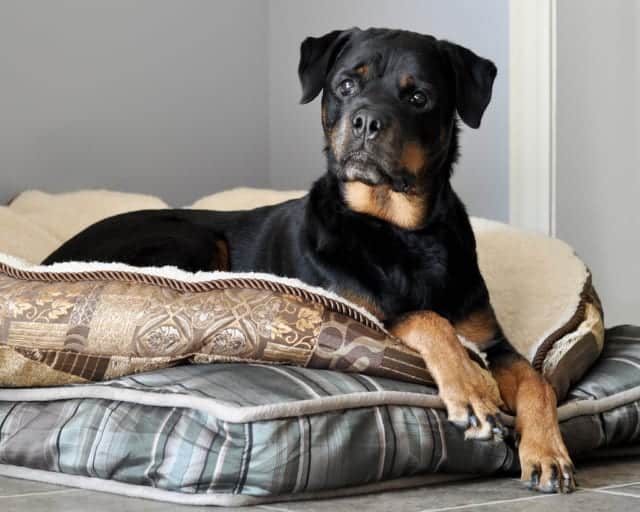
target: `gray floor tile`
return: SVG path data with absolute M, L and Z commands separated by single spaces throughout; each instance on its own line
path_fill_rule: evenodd
M 172 504 L 146 500 L 129 498 L 103 493 L 83 491 L 79 491 L 69 494 L 62 494 L 38 495 L 26 498 L 0 498 L 0 511 L 5 512 L 55 512 L 59 511 L 70 512 L 175 512 L 215 512 L 227 510 L 237 512 L 261 512 L 259 508 L 253 507 L 233 508 L 180 506 Z
M 585 491 L 581 491 L 570 495 L 555 495 L 545 496 L 535 499 L 516 501 L 471 508 L 468 510 L 477 510 L 481 512 L 485 509 L 491 512 L 547 512 L 551 511 L 574 512 L 628 512 L 640 509 L 640 499 Z
M 478 480 L 426 486 L 421 488 L 384 493 L 372 494 L 356 497 L 307 502 L 301 502 L 278 505 L 284 509 L 299 511 L 319 512 L 324 511 L 363 511 L 372 512 L 392 510 L 401 510 L 405 512 L 418 512 L 426 509 L 457 506 L 473 503 L 527 497 L 531 497 L 531 491 L 522 488 L 519 482 L 509 478 L 491 478 Z
M 26 480 L 8 478 L 0 476 L 0 497 L 12 495 L 19 495 L 64 490 L 68 488 Z
M 626 483 L 640 482 L 640 458 L 626 458 L 611 460 L 604 460 L 582 463 L 577 466 L 577 479 L 581 487 L 590 488 Z
M 576 501 L 575 496 L 558 496 L 540 495 L 523 488 L 516 478 L 490 478 L 486 479 L 438 485 L 414 489 L 356 497 L 309 502 L 302 502 L 279 505 L 284 509 L 295 511 L 307 511 L 366 510 L 370 512 L 385 511 L 395 509 L 412 512 L 452 507 L 462 507 L 472 509 L 480 504 L 498 502 L 506 500 L 522 500 L 509 503 L 524 503 L 520 507 L 535 507 L 538 500 L 553 499 L 554 506 L 564 502 L 558 501 L 566 497 L 568 505 Z M 579 481 L 582 488 L 592 488 L 636 482 L 640 482 L 640 459 L 620 459 L 612 461 L 601 461 L 580 464 L 578 468 Z M 640 492 L 640 484 L 636 487 L 629 487 L 629 493 Z M 613 503 L 624 496 L 611 495 Z M 600 503 L 607 498 L 603 493 L 604 498 L 599 496 L 596 501 Z M 611 490 L 615 492 L 626 492 L 625 488 Z M 531 508 L 531 510 L 544 510 L 541 508 Z M 582 507 L 581 512 L 590 509 Z M 582 497 L 577 500 L 582 503 Z M 541 501 L 540 506 L 546 506 Z
M 390 510 L 400 510 L 404 512 L 419 512 L 433 510 L 486 510 L 535 511 L 548 512 L 549 508 L 565 511 L 640 510 L 640 458 L 583 463 L 578 466 L 578 475 L 582 491 L 568 496 L 539 495 L 522 488 L 517 479 L 501 477 L 471 480 L 435 485 L 412 489 L 346 498 L 286 503 L 229 510 L 254 512 L 263 511 L 279 512 L 284 511 L 345 511 L 386 512 Z M 57 511 L 72 512 L 80 511 L 103 512 L 116 510 L 120 512 L 199 512 L 225 510 L 219 508 L 178 506 L 170 504 L 128 498 L 102 493 L 96 493 L 0 477 L 0 509 L 4 512 L 24 511 L 31 512 Z M 30 494 L 35 493 L 31 496 L 10 498 L 1 496 Z M 588 490 L 605 487 L 608 493 Z M 40 494 L 48 491 L 52 494 Z
M 639 499 L 640 497 L 640 485 L 633 485 L 629 486 L 626 486 L 613 488 L 608 492 L 615 492 L 619 493 L 630 494 L 634 496 L 638 496 Z

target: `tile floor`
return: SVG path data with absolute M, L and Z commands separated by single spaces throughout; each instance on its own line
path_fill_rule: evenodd
M 306 511 L 348 512 L 353 511 L 379 512 L 396 511 L 402 512 L 469 511 L 563 511 L 640 511 L 640 457 L 611 460 L 578 464 L 578 479 L 581 487 L 579 491 L 571 495 L 541 495 L 522 489 L 518 481 L 510 478 L 487 478 L 356 497 L 305 502 L 283 503 L 246 508 L 237 508 L 228 510 L 261 512 Z M 224 509 L 209 507 L 184 507 L 144 500 L 125 498 L 112 495 L 0 477 L 0 511 L 5 512 L 104 512 L 108 511 L 127 512 L 159 511 L 192 512 Z

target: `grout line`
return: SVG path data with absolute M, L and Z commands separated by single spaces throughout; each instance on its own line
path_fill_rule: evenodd
M 597 488 L 589 489 L 587 490 L 606 490 L 619 488 L 634 485 L 640 485 L 640 481 L 636 482 L 631 482 L 611 485 L 598 487 Z
M 599 493 L 603 494 L 620 496 L 629 497 L 637 499 L 640 499 L 640 495 L 628 493 L 617 491 L 601 490 L 595 489 L 593 490 L 589 490 L 589 492 Z
M 473 503 L 457 505 L 448 507 L 424 509 L 420 512 L 440 512 L 469 509 L 473 507 L 481 507 L 509 503 L 513 503 L 548 498 L 562 495 L 560 494 L 538 494 L 536 495 L 509 499 L 497 500 L 479 503 Z M 612 489 L 617 489 L 635 485 L 640 485 L 640 481 L 608 485 L 594 488 L 578 488 L 576 492 L 591 492 L 640 499 L 640 495 L 632 494 L 619 491 L 612 491 Z M 68 494 L 72 493 L 85 491 L 85 489 L 73 488 L 50 491 L 45 491 L 8 495 L 0 495 L 0 500 L 7 499 L 46 495 Z M 257 508 L 275 512 L 292 512 L 291 509 L 277 507 L 269 505 L 258 505 Z M 520 481 L 518 479 L 513 478 L 509 480 Z
M 424 509 L 419 512 L 441 512 L 457 510 L 461 510 L 473 508 L 508 503 L 512 503 L 553 497 L 563 495 L 556 493 L 548 494 L 539 494 L 531 496 L 509 499 L 497 500 L 479 503 L 472 503 L 440 508 Z M 592 492 L 615 495 L 626 496 L 640 499 L 640 496 L 616 491 L 612 491 L 609 489 L 616 489 L 638 484 L 639 486 L 640 482 L 630 482 L 626 483 L 616 484 L 593 488 L 579 488 L 574 492 Z
M 425 509 L 419 512 L 440 512 L 456 510 L 469 509 L 475 507 L 503 504 L 506 503 L 513 503 L 523 501 L 529 501 L 539 499 L 549 498 L 558 495 L 556 494 L 536 494 L 538 495 L 510 499 L 496 500 L 487 502 L 466 504 L 440 508 L 429 509 Z
M 70 488 L 72 489 L 66 489 L 50 491 L 45 491 L 26 493 L 22 494 L 6 495 L 0 495 L 0 500 L 5 499 L 26 497 L 42 495 L 49 495 L 60 494 L 73 493 L 77 492 L 84 491 L 84 489 Z

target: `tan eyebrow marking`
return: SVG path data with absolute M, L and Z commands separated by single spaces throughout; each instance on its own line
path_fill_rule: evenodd
M 401 88 L 408 88 L 414 85 L 415 81 L 413 77 L 409 74 L 404 74 L 401 78 L 399 83 Z
M 369 65 L 367 64 L 362 64 L 356 68 L 356 72 L 363 78 L 367 78 L 369 74 Z

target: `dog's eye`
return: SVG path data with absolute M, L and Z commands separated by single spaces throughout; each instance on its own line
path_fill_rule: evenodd
M 427 103 L 427 99 L 426 95 L 422 92 L 418 91 L 415 91 L 409 98 L 409 102 L 413 105 L 417 107 L 422 107 Z
M 338 89 L 339 93 L 344 97 L 352 95 L 356 90 L 356 85 L 353 79 L 345 79 L 339 84 Z

